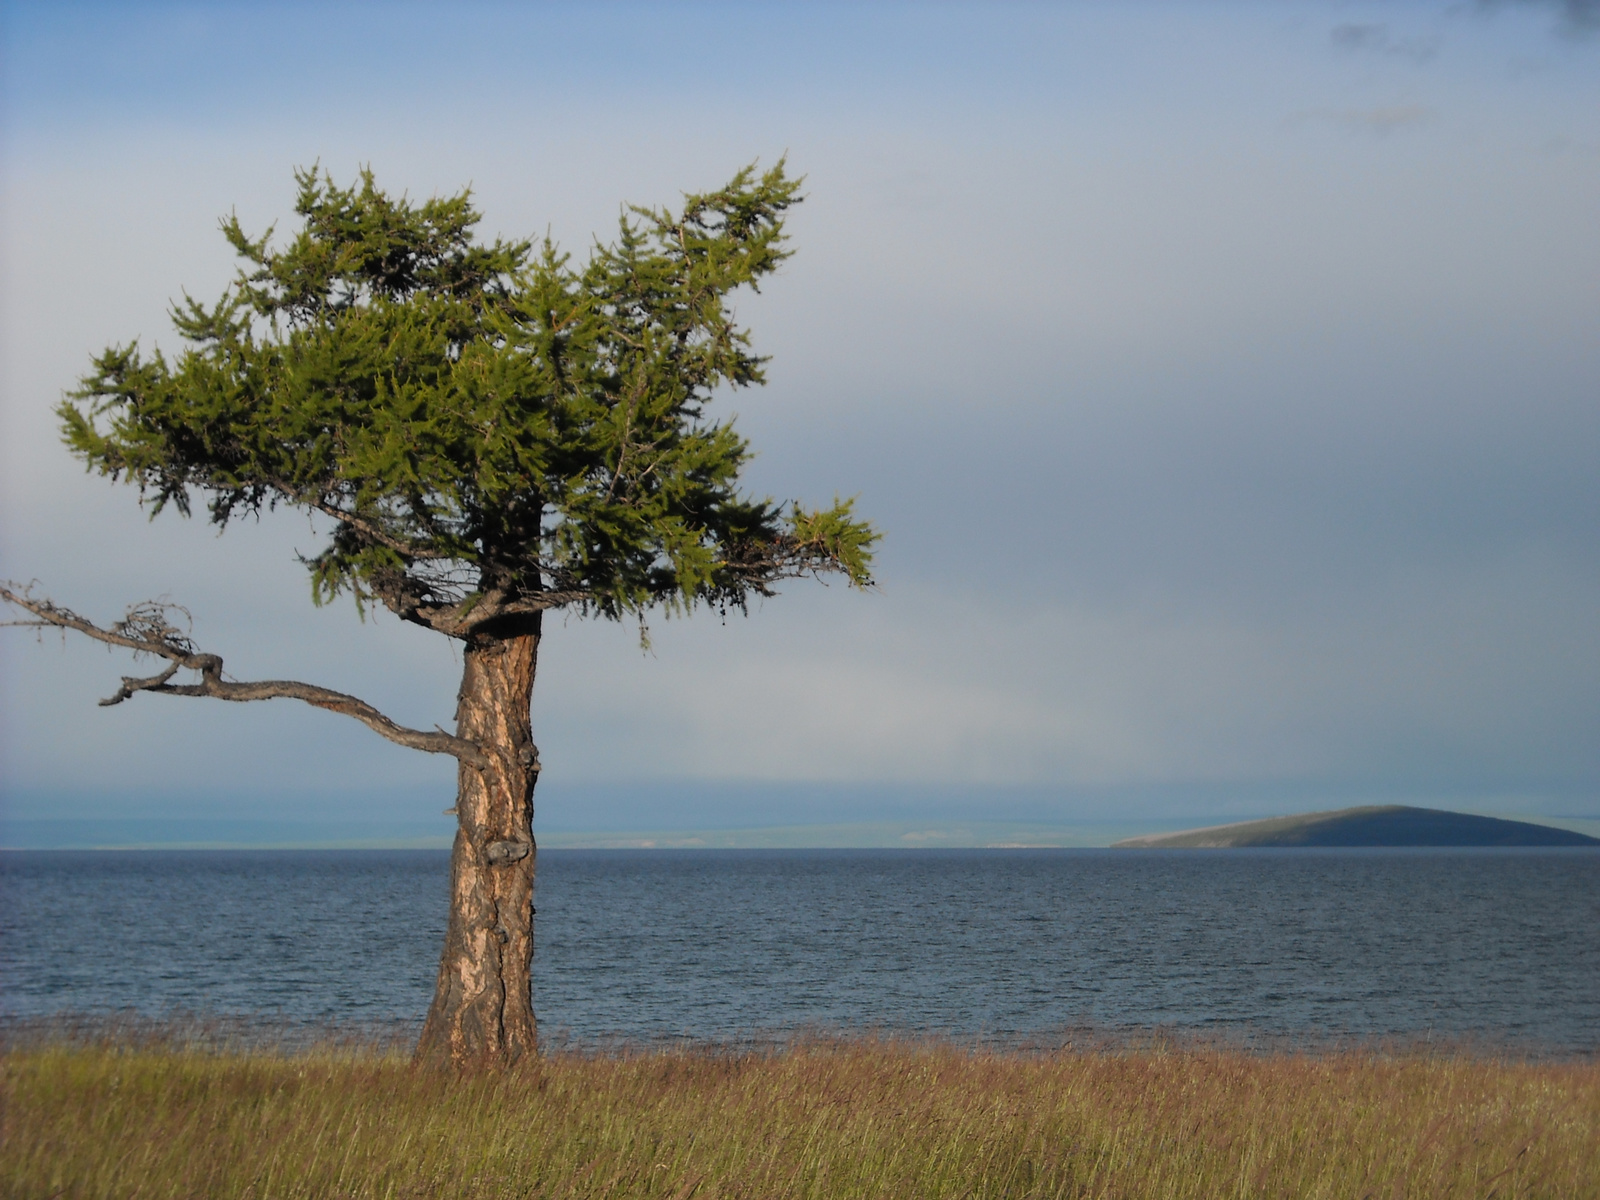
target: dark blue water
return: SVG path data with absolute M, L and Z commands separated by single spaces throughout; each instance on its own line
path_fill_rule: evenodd
M 535 1005 L 544 1031 L 583 1039 L 688 1037 L 726 1039 L 806 1028 L 897 1030 L 1024 1040 L 1086 1025 L 1107 1031 L 1163 1028 L 1295 1038 L 1470 1038 L 1571 1052 L 1600 1050 L 1600 853 L 1586 850 L 1270 850 L 1264 851 L 542 851 L 539 862 Z M 0 1012 L 11 1018 L 65 1012 L 262 1014 L 274 1020 L 360 1024 L 419 1020 L 428 1005 L 444 923 L 447 862 L 444 852 L 24 852 L 0 855 Z

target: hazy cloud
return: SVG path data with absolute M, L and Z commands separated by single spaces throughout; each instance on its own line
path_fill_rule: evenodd
M 1401 103 L 1359 108 L 1301 110 L 1285 120 L 1284 127 L 1290 130 L 1311 126 L 1334 127 L 1353 133 L 1383 138 L 1400 130 L 1429 123 L 1438 116 L 1431 107 L 1412 103 Z
M 1417 104 L 1380 105 L 1369 109 L 1345 110 L 1316 114 L 1349 129 L 1381 135 L 1386 135 L 1398 129 L 1426 122 L 1434 116 L 1433 110 L 1426 106 Z
M 0 219 L 0 575 L 40 577 L 59 600 L 105 620 L 144 595 L 173 594 L 237 677 L 304 677 L 363 696 L 414 727 L 449 722 L 460 663 L 444 638 L 310 602 L 298 553 L 319 544 L 305 519 L 281 512 L 216 536 L 200 522 L 145 521 L 128 490 L 85 476 L 60 447 L 49 406 L 101 346 L 138 337 L 172 347 L 166 304 L 184 290 L 209 301 L 234 270 L 215 219 L 233 207 L 258 230 L 291 209 L 290 167 L 319 159 L 343 179 L 370 161 L 383 185 L 422 196 L 473 183 L 488 236 L 551 232 L 578 255 L 626 200 L 658 204 L 786 148 L 809 193 L 791 226 L 797 256 L 739 311 L 770 363 L 768 387 L 726 398 L 755 447 L 754 490 L 815 500 L 845 493 L 885 529 L 880 592 L 794 588 L 744 621 L 661 621 L 648 657 L 630 628 L 551 620 L 534 705 L 547 794 L 674 780 L 678 796 L 747 782 L 903 789 L 907 805 L 945 785 L 1105 798 L 1149 788 L 1206 816 L 1231 797 L 1380 795 L 1568 797 L 1567 812 L 1600 798 L 1600 473 L 1596 473 L 1600 158 L 1538 147 L 1589 144 L 1600 81 L 1557 53 L 1535 88 L 1495 72 L 1511 22 L 1461 21 L 1424 75 L 1408 67 L 1423 49 L 1395 18 L 1337 29 L 1264 20 L 1248 6 L 1178 6 L 1156 23 L 1111 6 L 944 7 L 931 24 L 889 7 L 762 8 L 689 38 L 668 9 L 495 8 L 494 64 L 445 52 L 432 9 L 396 8 L 381 55 L 351 54 L 371 32 L 355 8 L 331 8 L 315 45 L 255 14 L 247 56 L 226 56 L 234 9 L 174 32 L 168 9 L 118 9 L 110 31 L 54 25 L 43 7 L 8 32 Z M 96 709 L 126 664 L 96 648 L 7 633 L 0 645 L 0 791 L 76 794 L 103 808 L 131 792 L 239 813 L 271 796 L 414 797 L 425 816 L 452 787 L 450 768 L 300 705 L 227 706 L 152 697 Z M 250 107 L 206 108 L 222 61 Z M 754 74 L 684 68 L 760 62 Z M 532 46 L 539 70 L 509 69 Z
M 1600 31 L 1600 0 L 1478 0 L 1479 9 L 1490 11 L 1512 8 L 1534 8 L 1554 11 L 1557 15 L 1557 29 L 1565 35 L 1577 38 L 1586 38 Z
M 1330 39 L 1334 46 L 1343 51 L 1359 53 L 1373 53 L 1405 59 L 1417 63 L 1428 62 L 1438 54 L 1442 40 L 1436 35 L 1395 37 L 1388 25 L 1379 23 L 1346 23 L 1334 27 L 1330 33 Z

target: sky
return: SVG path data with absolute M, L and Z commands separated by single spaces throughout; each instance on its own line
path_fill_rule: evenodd
M 292 228 L 293 168 L 319 163 L 342 180 L 369 164 L 382 186 L 418 198 L 472 188 L 486 237 L 551 235 L 577 256 L 613 234 L 622 203 L 664 204 L 784 155 L 808 195 L 789 223 L 795 257 L 737 311 L 770 361 L 767 387 L 718 397 L 756 448 L 751 491 L 819 503 L 844 494 L 884 531 L 876 590 L 794 584 L 744 618 L 653 621 L 648 653 L 635 626 L 549 620 L 533 709 L 544 769 L 535 829 L 654 828 L 957 816 L 970 820 L 1211 820 L 1381 801 L 1600 818 L 1600 7 L 1592 3 L 1130 3 L 1113 4 L 4 4 L 0 23 L 0 572 L 103 622 L 145 597 L 168 597 L 192 611 L 196 639 L 240 678 L 299 678 L 356 693 L 408 725 L 450 724 L 460 661 L 447 639 L 342 605 L 314 609 L 298 555 L 320 544 L 307 518 L 286 511 L 228 529 L 140 511 L 135 491 L 86 474 L 60 445 L 50 408 L 108 344 L 174 347 L 170 302 L 219 295 L 235 268 L 216 221 L 234 211 L 249 230 Z M 277 813 L 379 826 L 433 820 L 453 795 L 453 763 L 390 745 L 354 723 L 286 702 L 238 706 L 151 696 L 99 709 L 129 664 L 101 647 L 0 630 L 0 797 L 10 818 L 254 818 Z

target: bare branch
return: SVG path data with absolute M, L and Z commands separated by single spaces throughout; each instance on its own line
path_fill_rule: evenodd
M 180 668 L 182 664 L 174 663 L 157 676 L 140 679 L 129 677 L 123 677 L 121 686 L 115 694 L 100 701 L 99 706 L 112 706 L 132 697 L 135 691 L 146 690 L 161 690 Z
M 477 743 L 443 732 L 425 732 L 402 726 L 355 696 L 296 681 L 239 682 L 222 679 L 222 657 L 198 651 L 188 637 L 167 619 L 166 613 L 183 611 L 176 606 L 147 602 L 131 607 L 126 618 L 105 630 L 70 610 L 29 594 L 30 589 L 13 590 L 14 585 L 0 585 L 0 598 L 30 613 L 38 619 L 24 624 L 75 630 L 96 641 L 169 660 L 172 665 L 158 675 L 145 678 L 123 677 L 119 691 L 99 703 L 114 706 L 141 691 L 180 696 L 209 697 L 239 702 L 280 698 L 297 699 L 323 709 L 352 717 L 393 742 L 427 752 L 447 754 L 481 770 L 489 760 Z M 197 672 L 200 680 L 192 684 L 173 684 L 171 680 L 180 668 Z

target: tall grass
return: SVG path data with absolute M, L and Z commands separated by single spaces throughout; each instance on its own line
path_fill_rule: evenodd
M 1600 1197 L 1600 1064 L 1518 1062 L 1466 1055 L 1386 1056 L 1372 1051 L 1263 1056 L 1225 1049 L 1159 1047 L 1029 1055 L 887 1040 L 845 1040 L 756 1055 L 688 1049 L 592 1056 L 560 1052 L 508 1073 L 462 1076 L 413 1069 L 400 1053 L 345 1048 L 293 1054 L 115 1042 L 15 1044 L 0 1057 L 0 1192 L 13 1197 L 722 1197 L 1328 1197 L 1585 1197 Z

